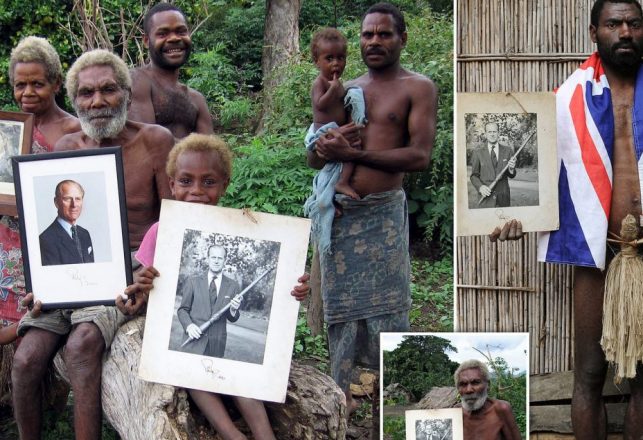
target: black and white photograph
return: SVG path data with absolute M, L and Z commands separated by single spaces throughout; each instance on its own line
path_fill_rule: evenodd
M 15 195 L 13 173 L 11 157 L 30 153 L 32 139 L 33 115 L 29 113 L 0 111 L 0 214 L 16 215 Z
M 185 229 L 179 275 L 176 292 L 175 311 L 169 345 L 169 349 L 206 356 L 262 364 L 263 360 L 274 286 L 276 264 L 279 254 L 280 244 L 269 240 L 253 240 L 245 237 L 203 233 L 197 230 Z
M 119 292 L 131 283 L 132 277 L 120 147 L 21 156 L 14 158 L 13 165 L 16 181 L 16 193 L 21 232 L 26 288 L 42 301 L 44 308 L 62 307 L 83 307 L 89 305 L 114 303 L 114 292 Z
M 452 440 L 453 438 L 452 419 L 430 419 L 428 420 L 417 420 L 415 423 L 416 436 L 415 437 L 416 440 Z
M 406 428 L 406 440 L 463 440 L 463 426 L 462 411 L 457 408 L 448 408 L 446 409 L 434 409 L 408 410 L 404 412 Z
M 300 274 L 304 274 L 311 220 L 301 218 L 169 200 L 163 200 L 161 210 L 153 265 L 162 275 L 155 279 L 147 307 L 145 331 L 138 374 L 144 380 L 177 386 L 274 402 L 285 402 L 297 320 L 299 304 L 290 293 Z
M 478 209 L 517 206 L 539 206 L 538 182 L 537 113 L 466 113 L 465 118 L 467 157 L 467 171 L 469 175 L 468 202 L 469 209 Z
M 458 93 L 456 145 L 456 230 L 458 235 L 485 235 L 510 220 L 516 219 L 522 222 L 524 232 L 558 229 L 556 132 L 555 123 L 555 98 L 553 93 Z

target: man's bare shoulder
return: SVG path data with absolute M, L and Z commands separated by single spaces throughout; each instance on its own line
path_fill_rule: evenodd
M 365 74 L 357 78 L 345 82 L 345 88 L 352 87 L 363 87 L 369 83 L 369 78 L 368 74 Z
M 67 151 L 81 149 L 85 144 L 84 140 L 85 136 L 83 132 L 79 130 L 71 133 L 66 134 L 59 139 L 54 146 L 54 151 Z
M 505 415 L 513 415 L 510 403 L 506 401 L 502 400 L 494 399 L 492 402 L 495 410 L 498 414 Z
M 132 85 L 137 87 L 144 86 L 149 86 L 151 83 L 151 74 L 150 70 L 148 66 L 143 66 L 130 69 L 130 74 L 132 81 Z
M 156 148 L 169 146 L 171 148 L 174 144 L 174 138 L 170 130 L 162 126 L 155 124 L 150 124 L 128 120 L 126 126 L 127 128 L 136 132 L 136 137 L 141 138 L 145 146 Z
M 60 122 L 62 127 L 62 131 L 66 134 L 74 133 L 80 131 L 81 131 L 81 127 L 80 122 L 77 118 L 71 115 L 64 117 Z

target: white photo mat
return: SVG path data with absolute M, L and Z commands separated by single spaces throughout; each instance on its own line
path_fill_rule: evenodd
M 424 440 L 432 438 L 427 435 L 418 435 L 418 429 L 422 429 L 421 427 L 430 431 L 432 427 L 436 431 L 440 430 L 440 434 L 446 434 L 443 440 L 463 440 L 463 421 L 462 408 L 446 408 L 448 409 L 418 410 L 411 410 L 405 411 L 406 440 Z M 438 426 L 431 426 L 432 423 L 438 423 Z M 448 429 L 444 428 L 448 425 Z
M 557 230 L 559 226 L 558 212 L 558 167 L 556 143 L 556 117 L 555 94 L 548 92 L 540 93 L 459 93 L 456 97 L 457 120 L 456 143 L 456 236 L 486 235 L 492 232 L 495 227 L 504 225 L 508 221 L 514 219 L 521 220 L 524 232 Z M 537 203 L 533 206 L 515 206 L 472 209 L 477 200 L 470 202 L 472 195 L 467 159 L 467 149 L 471 150 L 473 145 L 467 145 L 467 120 L 471 121 L 471 115 L 479 116 L 481 120 L 493 120 L 512 114 L 518 116 L 535 113 L 537 122 L 533 138 L 526 141 L 526 148 L 536 140 L 537 169 L 533 170 L 537 176 Z M 536 186 L 536 182 L 518 182 L 519 177 L 508 180 L 512 192 L 520 192 L 518 185 L 532 185 Z
M 155 281 L 149 298 L 139 374 L 142 379 L 172 385 L 275 402 L 285 401 L 299 305 L 290 293 L 298 278 L 304 273 L 311 222 L 307 219 L 254 212 L 249 213 L 242 210 L 168 200 L 163 200 L 159 225 L 154 264 L 160 275 Z M 263 240 L 280 243 L 262 364 L 169 350 L 172 323 L 176 310 L 177 285 L 180 273 L 184 234 L 187 229 L 254 240 Z
M 119 181 L 122 171 L 120 163 L 120 148 L 42 154 L 16 158 L 16 162 L 20 189 L 21 218 L 23 249 L 27 286 L 34 294 L 35 299 L 43 301 L 43 308 L 73 307 L 100 304 L 113 304 L 117 294 L 127 286 L 131 278 L 127 229 L 127 220 L 124 202 L 119 195 L 119 189 L 124 195 L 124 189 Z M 93 239 L 94 253 L 99 256 L 94 263 L 42 265 L 39 236 L 47 226 L 55 220 L 57 214 L 54 201 L 56 183 L 66 179 L 76 180 L 85 190 L 82 213 L 77 223 L 88 230 Z M 96 250 L 96 243 L 101 243 L 105 249 Z M 27 248 L 26 259 L 24 251 L 25 242 Z

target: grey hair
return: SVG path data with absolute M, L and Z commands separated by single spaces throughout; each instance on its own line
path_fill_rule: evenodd
M 128 68 L 124 61 L 111 52 L 103 49 L 96 49 L 84 53 L 76 60 L 69 70 L 66 77 L 66 87 L 68 96 L 71 102 L 74 103 L 78 89 L 78 77 L 80 72 L 87 68 L 95 66 L 107 66 L 111 67 L 115 75 L 115 79 L 119 86 L 130 94 L 132 82 Z
M 489 383 L 490 378 L 488 369 L 485 363 L 475 359 L 471 359 L 462 362 L 453 375 L 456 387 L 458 386 L 459 376 L 462 371 L 475 368 L 479 370 L 485 382 Z
M 63 78 L 62 71 L 62 67 L 59 56 L 54 47 L 44 38 L 32 36 L 28 36 L 20 41 L 17 46 L 13 49 L 10 56 L 9 73 L 10 86 L 14 86 L 14 76 L 16 64 L 21 63 L 39 63 L 44 66 L 47 80 L 50 84 L 62 83 Z

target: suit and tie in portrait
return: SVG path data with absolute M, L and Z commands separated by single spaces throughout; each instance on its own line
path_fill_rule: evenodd
M 94 253 L 90 233 L 76 223 L 82 212 L 82 206 L 84 195 L 84 190 L 80 184 L 71 180 L 63 180 L 56 186 L 54 203 L 58 211 L 57 218 L 40 234 L 39 239 L 41 255 L 41 262 L 43 266 L 53 265 L 94 263 Z
M 472 168 L 470 180 L 478 192 L 478 198 L 473 204 L 469 203 L 471 208 L 482 208 L 505 207 L 510 206 L 510 189 L 508 179 L 516 176 L 515 159 L 511 148 L 498 142 L 498 124 L 489 122 L 485 127 L 487 143 L 472 152 L 471 162 Z M 494 187 L 490 188 L 491 184 L 507 165 L 510 165 L 498 180 Z M 480 204 L 477 203 L 481 196 L 485 196 Z
M 177 312 L 177 317 L 185 331 L 184 336 L 192 339 L 183 347 L 179 347 L 183 341 L 176 344 L 174 340 L 170 342 L 170 349 L 196 354 L 214 357 L 224 357 L 227 338 L 227 321 L 234 322 L 239 319 L 240 298 L 234 299 L 241 290 L 237 282 L 223 274 L 227 252 L 223 247 L 215 245 L 210 247 L 208 251 L 208 262 L 209 270 L 205 273 L 193 276 L 187 278 L 182 287 L 182 300 Z M 207 328 L 201 331 L 198 327 L 230 303 L 230 308 Z

